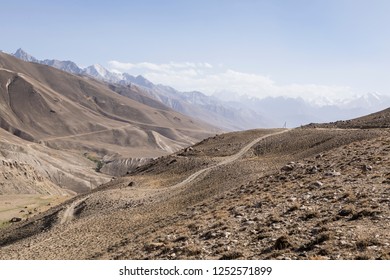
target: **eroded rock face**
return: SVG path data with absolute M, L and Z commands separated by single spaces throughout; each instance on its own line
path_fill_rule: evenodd
M 151 158 L 129 158 L 125 159 L 121 158 L 117 159 L 111 159 L 107 158 L 109 159 L 103 159 L 103 167 L 99 170 L 103 173 L 112 176 L 123 176 L 130 173 L 140 166 L 148 163 L 153 159 Z
M 54 184 L 46 177 L 45 177 L 33 167 L 28 164 L 19 162 L 15 160 L 10 160 L 2 159 L 0 162 L 0 194 L 32 194 L 55 195 L 60 195 L 65 194 L 64 190 L 63 190 Z

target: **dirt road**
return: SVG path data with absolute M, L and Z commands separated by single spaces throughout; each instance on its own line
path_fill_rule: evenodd
M 85 197 L 85 198 L 80 199 L 73 202 L 68 206 L 64 212 L 61 220 L 61 224 L 63 224 L 67 222 L 72 221 L 74 217 L 74 213 L 77 206 L 78 206 L 89 197 Z
M 256 139 L 251 142 L 244 147 L 237 153 L 228 157 L 222 161 L 216 164 L 202 169 L 192 174 L 184 180 L 182 182 L 178 183 L 173 186 L 169 187 L 169 189 L 179 188 L 184 186 L 192 182 L 200 176 L 200 175 L 217 167 L 231 163 L 235 161 L 241 157 L 253 147 L 256 143 L 269 137 L 284 133 L 290 130 L 287 129 L 285 130 L 263 136 Z

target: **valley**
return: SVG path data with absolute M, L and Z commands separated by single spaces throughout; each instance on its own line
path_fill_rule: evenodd
M 154 100 L 145 97 L 141 103 L 111 91 L 107 85 L 91 78 L 67 73 L 49 66 L 22 61 L 2 52 L 0 58 L 0 169 L 2 173 L 0 177 L 0 195 L 23 195 L 26 206 L 32 204 L 35 200 L 48 195 L 53 197 L 53 203 L 57 204 L 77 194 L 89 191 L 104 183 L 109 182 L 113 176 L 120 176 L 154 158 L 171 153 L 213 134 L 221 130 L 210 125 L 192 119 L 174 111 Z M 7 224 L 14 217 L 19 218 L 14 211 L 8 211 L 8 205 L 0 208 L 5 214 L 1 215 L 0 224 Z
M 20 259 L 256 259 L 325 259 L 388 258 L 389 249 L 388 240 L 388 175 L 386 169 L 389 159 L 389 131 L 382 129 L 323 129 L 300 128 L 291 130 L 257 130 L 224 134 L 208 138 L 197 144 L 139 167 L 129 175 L 114 180 L 35 217 L 31 221 L 9 228 L 1 233 L 2 247 L 0 257 Z M 366 227 L 373 233 L 367 234 Z
M 330 123 L 313 123 L 292 129 L 276 128 L 226 132 L 214 125 L 212 114 L 208 118 L 212 124 L 179 113 L 164 104 L 143 89 L 100 81 L 79 73 L 67 73 L 47 65 L 19 60 L 9 55 L 0 53 L 0 259 L 280 259 L 390 259 L 390 210 L 389 206 L 390 118 L 389 109 L 355 119 Z

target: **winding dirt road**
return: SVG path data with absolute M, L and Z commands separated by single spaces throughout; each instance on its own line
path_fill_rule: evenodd
M 46 231 L 38 231 L 34 234 L 13 243 L 1 247 L 0 259 L 4 258 L 19 259 L 54 259 L 58 258 L 67 259 L 110 259 L 119 254 L 129 246 L 134 246 L 128 242 L 134 239 L 137 234 L 143 234 L 144 230 L 153 230 L 160 222 L 165 224 L 164 219 L 182 211 L 202 200 L 215 194 L 218 190 L 210 189 L 207 184 L 194 185 L 207 173 L 218 168 L 232 163 L 238 160 L 259 142 L 273 136 L 287 132 L 289 130 L 281 130 L 255 139 L 239 150 L 236 154 L 222 158 L 220 162 L 211 165 L 194 172 L 177 183 L 165 188 L 144 188 L 147 184 L 142 185 L 138 188 L 125 188 L 120 191 L 116 188 L 79 197 L 68 203 L 58 213 L 58 223 Z M 86 206 L 81 219 L 75 215 L 84 202 Z M 192 200 L 195 196 L 197 200 Z
M 88 198 L 89 197 L 85 197 L 85 198 L 80 199 L 73 202 L 66 208 L 64 212 L 61 220 L 61 224 L 63 224 L 67 222 L 72 221 L 74 217 L 74 214 L 75 208 Z
M 200 175 L 217 167 L 231 163 L 235 161 L 241 157 L 253 147 L 256 143 L 269 137 L 284 133 L 290 130 L 286 129 L 278 132 L 273 133 L 257 138 L 248 144 L 244 147 L 237 153 L 226 158 L 222 161 L 218 163 L 208 167 L 202 169 L 192 174 L 188 177 L 182 181 L 170 187 L 167 188 L 172 189 L 173 189 L 182 187 L 192 182 L 197 179 Z

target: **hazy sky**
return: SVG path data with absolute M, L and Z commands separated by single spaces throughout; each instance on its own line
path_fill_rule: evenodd
M 276 95 L 337 97 L 375 91 L 390 95 L 389 71 L 390 65 L 390 1 L 366 0 L 235 0 L 193 0 L 82 1 L 20 1 L 2 1 L 0 23 L 1 38 L 0 49 L 13 53 L 19 46 L 39 59 L 47 58 L 70 59 L 82 66 L 98 63 L 111 69 L 144 75 L 154 82 L 168 84 L 183 90 L 197 89 L 210 93 L 223 90 L 261 96 L 269 94 Z

